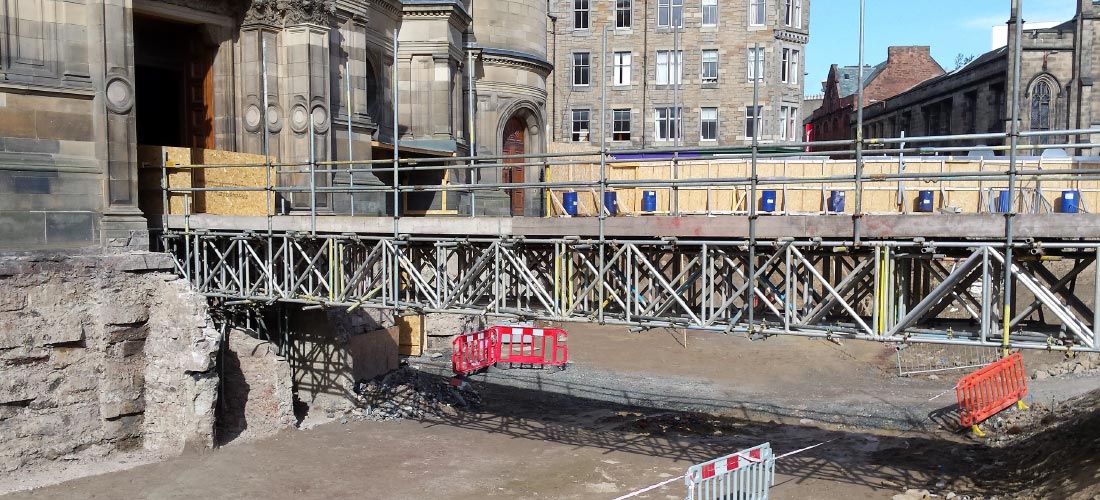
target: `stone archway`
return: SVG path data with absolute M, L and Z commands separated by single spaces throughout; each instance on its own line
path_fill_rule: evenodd
M 537 107 L 524 101 L 517 101 L 510 106 L 500 115 L 502 119 L 497 126 L 498 155 L 528 155 L 542 152 L 542 119 Z M 540 189 L 507 189 L 509 212 L 511 216 L 539 215 L 542 201 Z M 519 165 L 513 167 L 508 164 L 521 164 L 526 161 L 520 158 L 504 159 L 500 177 L 502 183 L 521 183 L 540 179 L 539 168 Z

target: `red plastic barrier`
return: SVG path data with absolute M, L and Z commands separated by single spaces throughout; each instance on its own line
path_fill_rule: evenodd
M 567 334 L 563 329 L 499 326 L 489 329 L 494 332 L 499 344 L 496 362 L 504 363 L 563 367 L 568 360 Z
M 1023 397 L 1027 394 L 1026 377 L 1021 356 L 1018 352 L 1009 356 L 988 365 L 962 378 L 956 386 L 959 407 L 961 411 L 960 422 L 963 427 L 972 427 L 1012 405 L 1022 401 Z
M 459 375 L 463 375 L 475 372 L 495 364 L 499 349 L 499 343 L 493 329 L 480 331 L 456 336 L 452 343 L 452 367 L 454 372 Z

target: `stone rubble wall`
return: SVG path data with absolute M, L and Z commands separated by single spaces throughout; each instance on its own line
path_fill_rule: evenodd
M 215 363 L 220 337 L 207 317 L 205 298 L 190 292 L 187 285 L 173 273 L 167 256 L 156 254 L 123 254 L 107 256 L 77 255 L 51 257 L 21 256 L 0 257 L 0 472 L 10 472 L 25 466 L 60 460 L 95 460 L 120 451 L 144 450 L 163 455 L 179 454 L 188 445 L 207 449 L 214 445 L 214 425 L 218 378 Z

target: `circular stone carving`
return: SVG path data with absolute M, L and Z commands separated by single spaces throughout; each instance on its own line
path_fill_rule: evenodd
M 302 133 L 305 132 L 309 124 L 309 115 L 305 105 L 301 104 L 293 106 L 290 117 L 290 123 L 293 130 L 298 133 Z
M 254 132 L 259 129 L 262 118 L 262 113 L 258 106 L 254 104 L 247 106 L 244 115 L 244 121 L 246 128 L 250 131 Z
M 281 131 L 283 126 L 281 113 L 278 107 L 274 105 L 269 105 L 267 116 L 267 125 L 270 132 L 275 133 Z
M 133 108 L 133 87 L 129 80 L 122 76 L 115 76 L 108 79 L 106 86 L 106 103 L 109 110 L 118 114 L 126 114 Z
M 329 126 L 327 110 L 321 104 L 313 107 L 311 114 L 315 130 L 322 133 L 327 131 Z

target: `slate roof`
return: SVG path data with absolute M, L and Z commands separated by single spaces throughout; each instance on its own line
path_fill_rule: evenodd
M 838 66 L 837 71 L 837 81 L 839 97 L 843 98 L 857 93 L 860 87 L 857 84 L 859 68 L 858 64 L 851 66 Z M 874 66 L 865 65 L 864 70 L 864 87 L 870 84 L 886 67 L 886 61 Z

